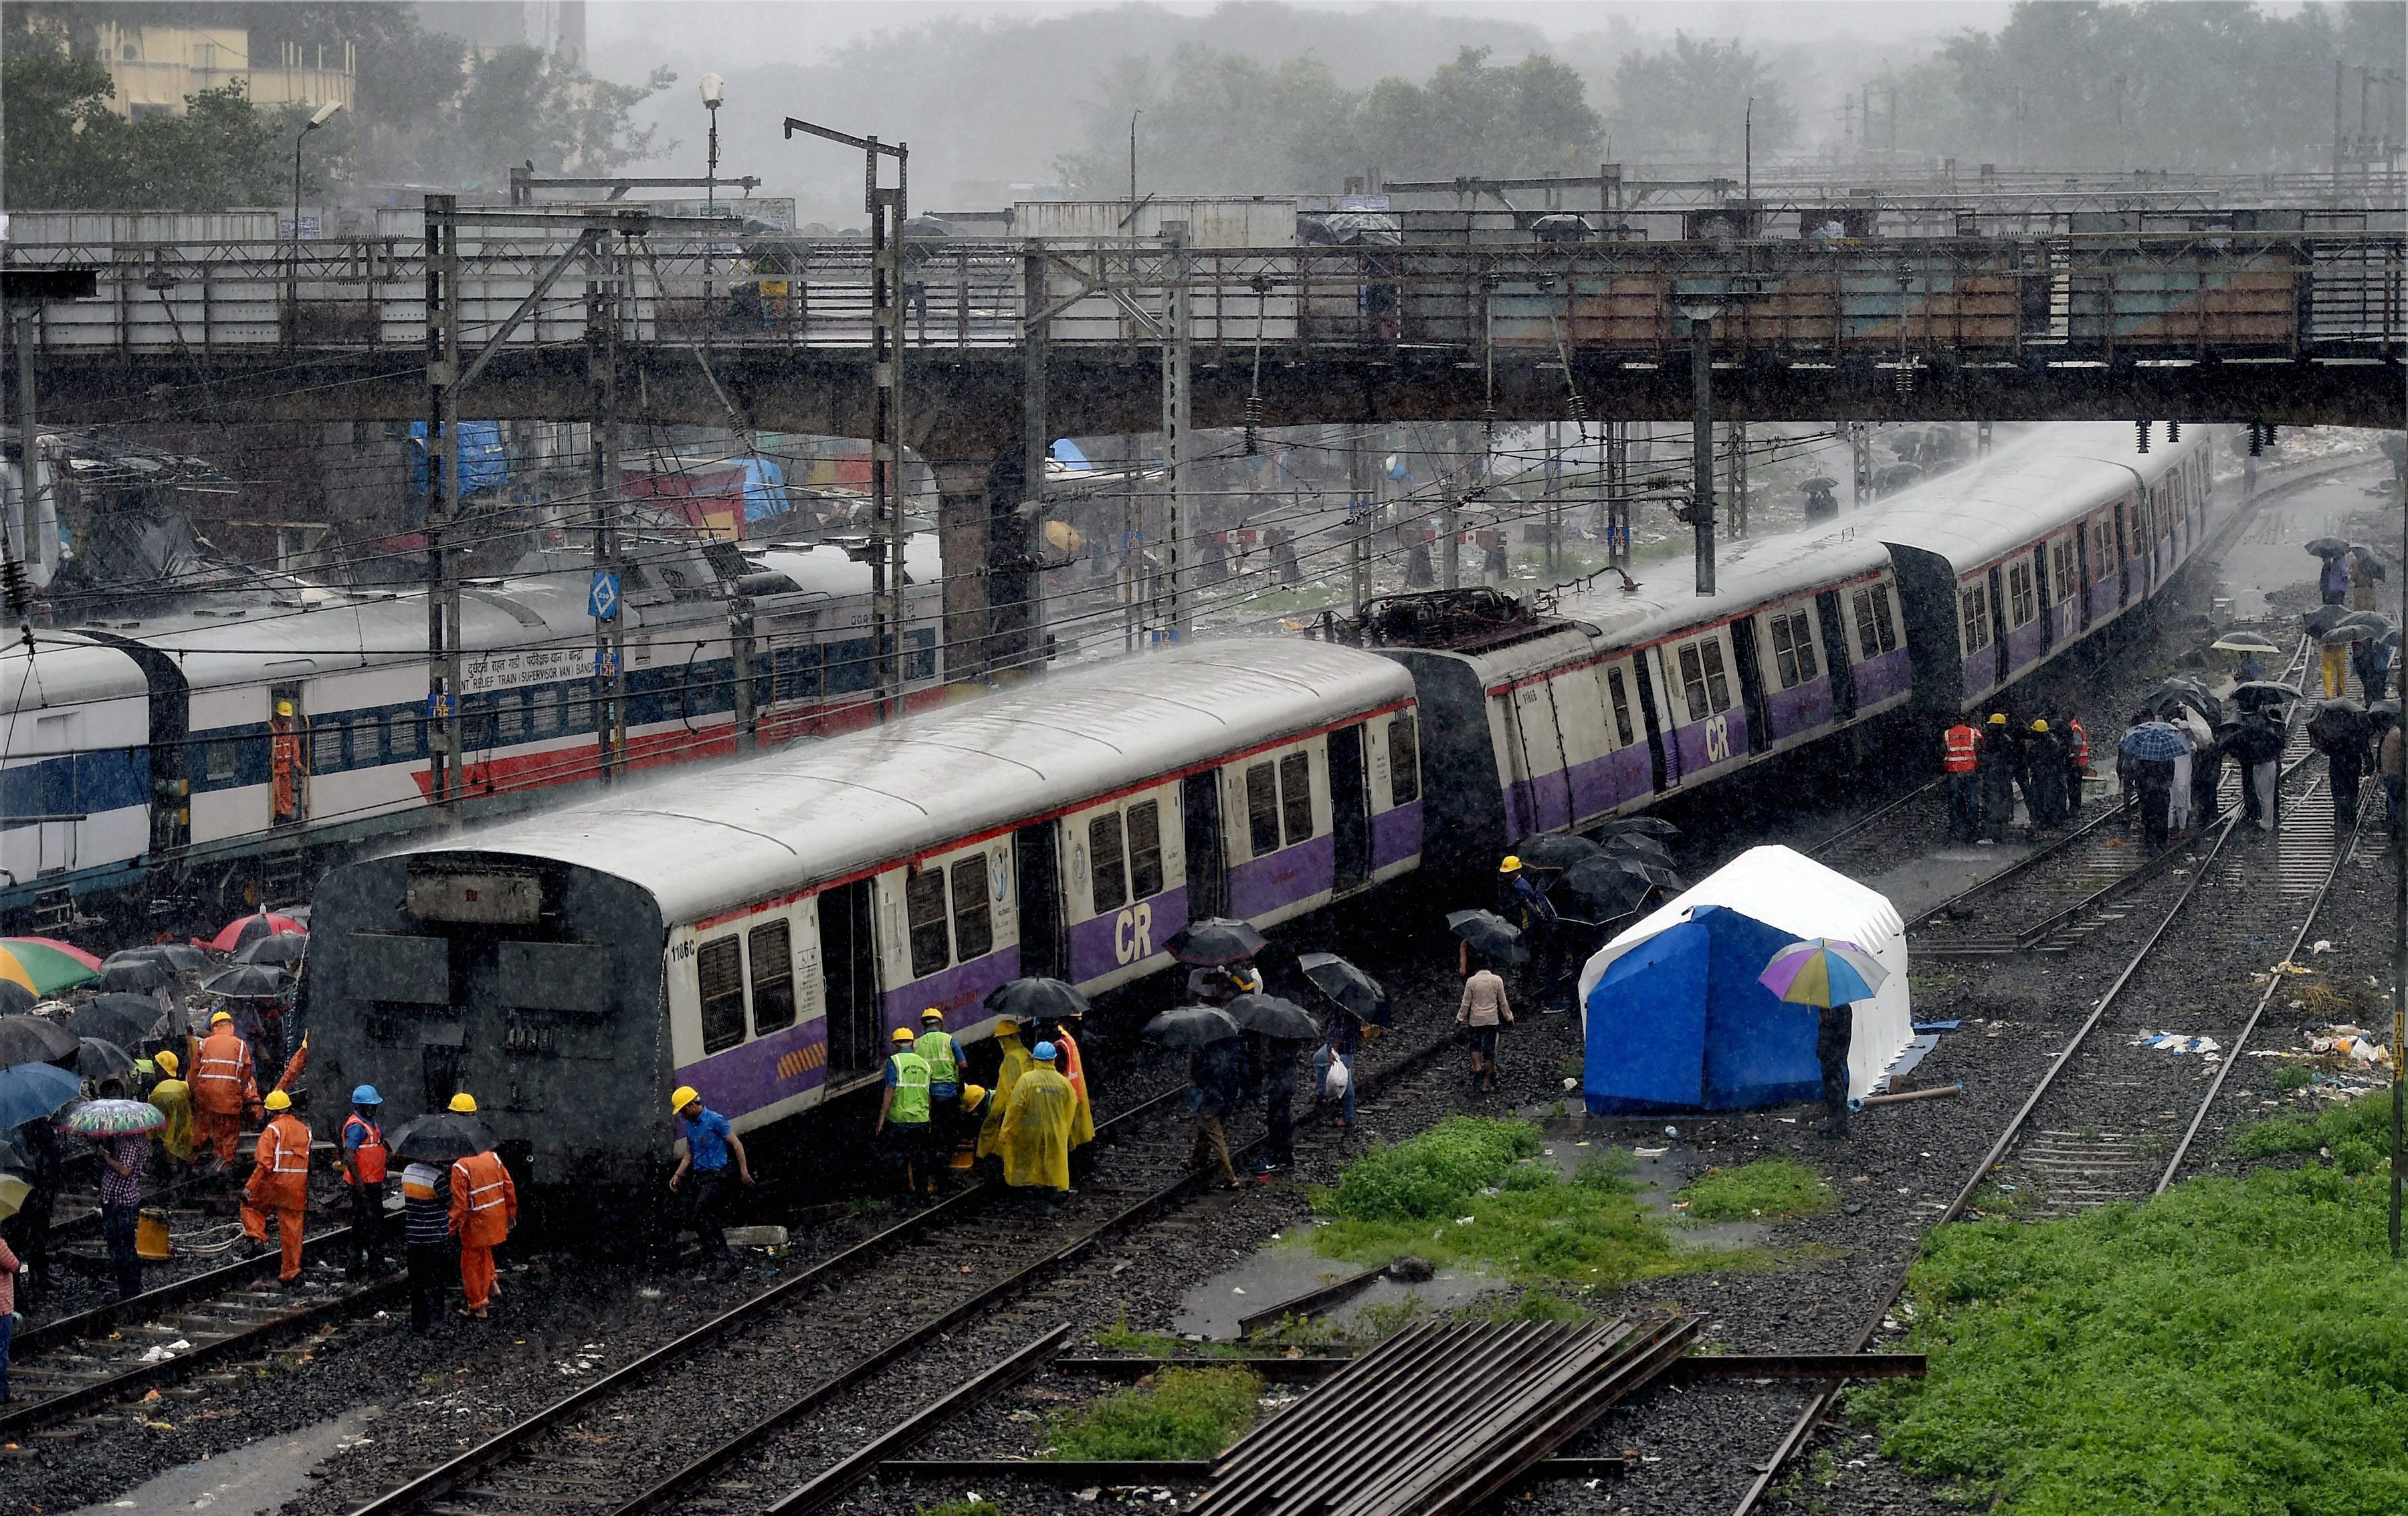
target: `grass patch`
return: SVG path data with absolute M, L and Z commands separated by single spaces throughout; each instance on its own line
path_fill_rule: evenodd
M 2389 1092 L 2379 1089 L 2344 1103 L 2330 1104 L 2309 1117 L 2281 1115 L 2243 1127 L 2235 1135 L 2231 1145 L 2240 1157 L 2254 1158 L 2329 1151 L 2335 1166 L 2352 1178 L 2379 1171 L 2388 1151 Z
M 1313 1231 L 1312 1244 L 1320 1254 L 1376 1267 L 1410 1252 L 1440 1267 L 1469 1266 L 1520 1283 L 1608 1290 L 1637 1280 L 1731 1265 L 1750 1255 L 1680 1249 L 1664 1222 L 1639 1207 L 1629 1177 L 1637 1166 L 1630 1154 L 1610 1148 L 1585 1157 L 1568 1180 L 1549 1158 L 1537 1130 L 1525 1123 L 1458 1117 L 1405 1142 L 1375 1150 L 1347 1168 L 1335 1188 L 1318 1193 L 1315 1203 L 1330 1222 Z
M 924 1505 L 915 1507 L 914 1516 L 1001 1516 L 1001 1508 L 981 1497 L 972 1496 L 949 1500 L 934 1506 Z
M 1680 1192 L 1688 1202 L 1685 1218 L 1694 1223 L 1705 1223 L 1740 1220 L 1783 1221 L 1826 1212 L 1839 1205 L 1837 1194 L 1815 1168 L 1785 1158 L 1768 1158 L 1732 1168 L 1713 1168 Z
M 2303 1064 L 2285 1064 L 2278 1070 L 2273 1083 L 2278 1090 L 2289 1091 L 2306 1088 L 2315 1082 L 2313 1071 Z
M 2386 1256 L 2385 1185 L 2321 1166 L 2184 1182 L 2143 1206 L 2110 1206 L 2055 1222 L 1972 1222 L 1935 1233 L 1909 1278 L 1916 1324 L 1905 1346 L 1930 1353 L 1929 1378 L 1868 1386 L 1850 1394 L 1850 1409 L 1879 1423 L 1886 1451 L 1914 1473 L 1955 1483 L 2018 1516 L 2258 1515 L 2273 1511 L 2362 1516 L 2408 1510 L 2408 1307 Z
M 1049 1423 L 1050 1458 L 1073 1460 L 1210 1460 L 1253 1425 L 1262 1383 L 1251 1371 L 1234 1367 L 1204 1368 L 1165 1368 L 1146 1382 L 1111 1394 L 1076 1412 L 1058 1415 Z

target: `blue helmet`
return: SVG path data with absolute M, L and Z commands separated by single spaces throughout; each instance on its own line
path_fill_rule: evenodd
M 1041 1041 L 1031 1051 L 1032 1057 L 1039 1061 L 1053 1061 L 1057 1057 L 1056 1046 L 1052 1041 Z
M 373 1085 L 365 1083 L 356 1087 L 351 1094 L 351 1101 L 354 1105 L 378 1106 L 382 1103 L 380 1094 Z

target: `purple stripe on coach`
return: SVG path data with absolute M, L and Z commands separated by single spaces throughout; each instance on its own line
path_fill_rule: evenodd
M 1418 856 L 1423 845 L 1423 821 L 1422 801 L 1415 799 L 1374 815 L 1371 820 L 1371 861 L 1374 870 Z
M 1857 665 L 1855 675 L 1858 709 L 1862 710 L 1908 693 L 1911 687 L 1911 668 L 1907 651 L 1901 648 Z
M 676 1083 L 695 1087 L 710 1108 L 733 1119 L 823 1085 L 826 1080 L 825 1058 L 826 1021 L 818 1016 L 796 1026 L 770 1034 L 676 1070 Z
M 1068 933 L 1068 976 L 1074 984 L 1090 982 L 1159 951 L 1168 939 L 1188 923 L 1187 889 L 1182 883 L 1105 914 L 1073 923 Z
M 920 1028 L 920 1013 L 930 1006 L 944 1011 L 949 1025 L 957 1027 L 982 1018 L 972 1012 L 995 987 L 1019 975 L 1020 949 L 1014 944 L 889 992 L 882 996 L 882 1036 L 890 1037 L 896 1027 Z
M 2010 677 L 2014 673 L 2031 665 L 2040 658 L 2042 651 L 2041 624 L 2036 618 L 2023 627 L 2010 632 L 2007 644 L 2008 655 L 2007 660 Z
M 1791 689 L 1767 693 L 1768 725 L 1771 740 L 1777 742 L 1828 725 L 1833 718 L 1833 706 L 1828 676 L 1806 680 Z
M 1334 888 L 1335 871 L 1334 837 L 1325 834 L 1263 858 L 1231 865 L 1227 872 L 1231 915 L 1250 920 Z

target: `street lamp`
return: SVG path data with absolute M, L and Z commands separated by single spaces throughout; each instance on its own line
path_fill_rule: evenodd
M 295 342 L 298 337 L 298 272 L 301 233 L 302 163 L 302 145 L 308 135 L 324 125 L 344 107 L 337 98 L 322 105 L 307 121 L 296 135 L 294 151 L 293 238 L 288 304 L 291 310 Z
M 719 152 L 717 113 L 724 99 L 724 79 L 715 73 L 706 73 L 701 77 L 699 88 L 701 101 L 709 112 L 706 199 L 702 213 L 707 217 L 716 214 L 715 194 L 715 179 Z M 712 244 L 705 240 L 703 273 L 708 279 L 713 270 Z

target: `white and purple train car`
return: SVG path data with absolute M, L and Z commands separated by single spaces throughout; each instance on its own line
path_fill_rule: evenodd
M 957 1035 L 988 1031 L 987 992 L 1012 977 L 1047 974 L 1100 992 L 1166 965 L 1165 942 L 1193 917 L 1233 914 L 1268 927 L 1409 872 L 1420 860 L 1422 788 L 1412 683 L 1396 663 L 1344 648 L 1288 639 L 1233 639 L 1057 675 L 891 725 L 636 789 L 337 870 L 317 893 L 309 1023 L 328 1088 L 375 1082 L 397 1114 L 437 1109 L 464 1089 L 537 1182 L 636 1172 L 668 1150 L 667 1093 L 688 1083 L 747 1131 L 880 1079 L 890 1033 L 937 1006 Z

